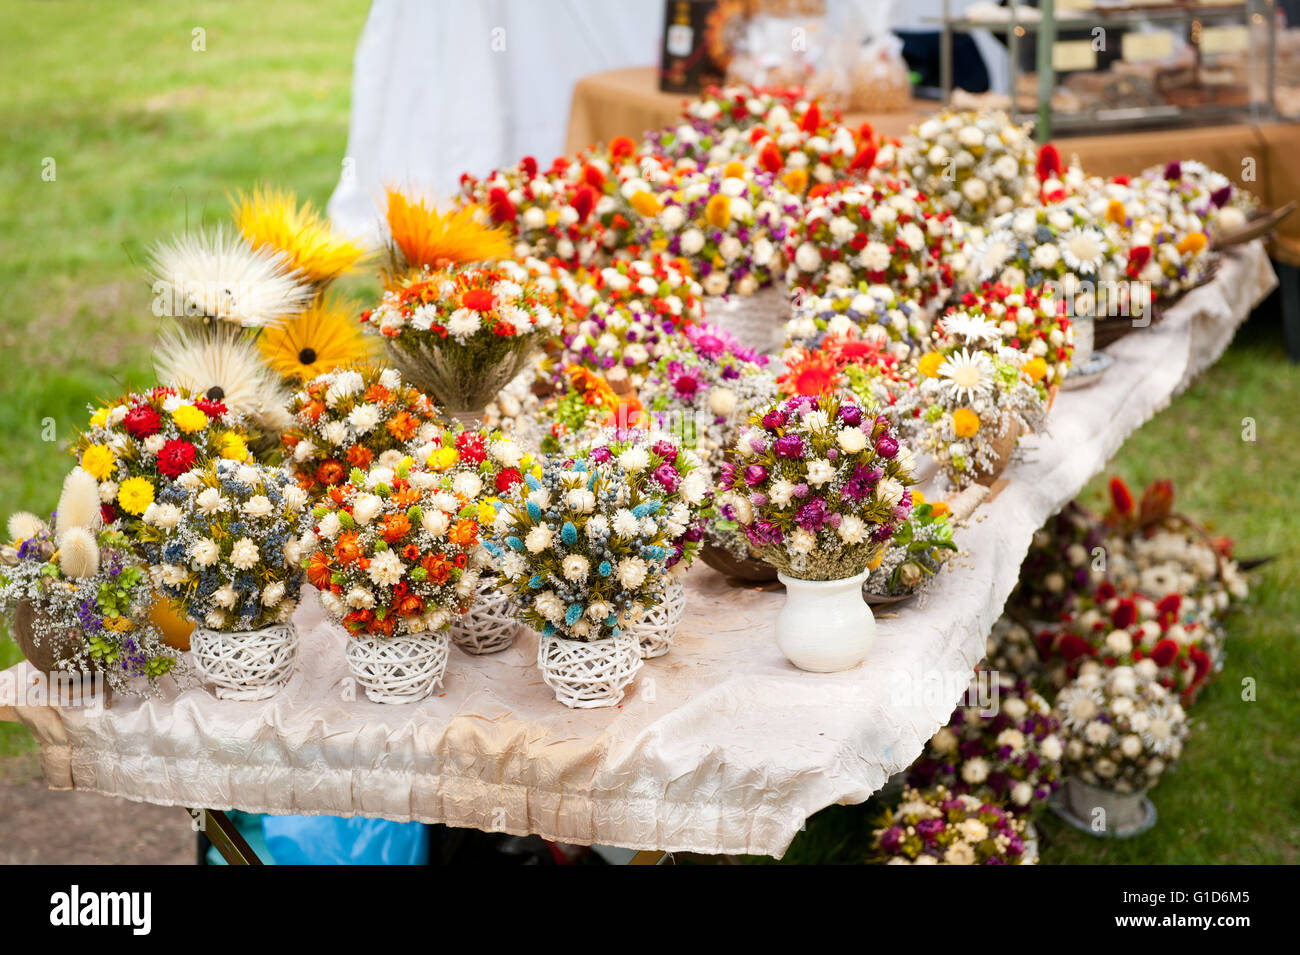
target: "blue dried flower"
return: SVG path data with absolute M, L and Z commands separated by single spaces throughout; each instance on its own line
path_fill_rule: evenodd
M 569 521 L 565 521 L 561 531 L 561 538 L 565 544 L 571 547 L 576 543 L 578 535 L 575 525 Z

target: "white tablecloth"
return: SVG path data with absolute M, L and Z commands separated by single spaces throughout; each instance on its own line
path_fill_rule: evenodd
M 918 756 L 925 742 L 946 720 L 983 653 L 986 635 L 1012 589 L 1033 532 L 1099 472 L 1125 439 L 1222 353 L 1237 327 L 1277 281 L 1259 242 L 1226 258 L 1214 282 L 1186 296 L 1161 322 L 1110 347 L 1116 362 L 1098 385 L 1059 394 L 1047 433 L 1025 440 L 1025 455 L 1009 469 L 1010 488 L 982 507 L 957 537 L 963 552 L 923 596 L 880 616 L 877 645 L 862 667 L 832 676 L 800 672 L 785 661 L 775 646 L 772 625 L 781 594 L 733 588 L 703 565 L 688 574 L 688 614 L 671 654 L 646 664 L 620 709 L 572 711 L 555 702 L 535 668 L 535 638 L 527 635 L 506 653 L 476 659 L 453 649 L 443 693 L 418 705 L 386 706 L 349 698 L 343 631 L 325 623 L 314 599 L 296 617 L 304 636 L 299 668 L 284 693 L 258 703 L 223 702 L 194 689 L 167 703 L 117 699 L 102 715 L 43 707 L 16 708 L 40 742 L 43 769 L 51 786 L 92 791 L 156 803 L 285 814 L 355 814 L 543 836 L 566 842 L 713 853 L 782 854 L 808 815 L 833 803 L 860 803 Z

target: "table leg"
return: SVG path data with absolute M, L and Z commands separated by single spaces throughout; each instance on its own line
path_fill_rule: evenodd
M 1280 286 L 1281 308 L 1285 344 L 1288 355 L 1292 362 L 1300 362 L 1300 268 L 1282 263 L 1275 263 Z
M 201 831 L 229 865 L 264 865 L 226 814 L 221 811 L 201 809 L 185 809 L 191 818 L 200 820 Z

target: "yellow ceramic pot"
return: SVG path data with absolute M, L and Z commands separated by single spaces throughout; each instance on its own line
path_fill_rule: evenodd
M 186 652 L 190 649 L 190 637 L 196 625 L 181 613 L 170 600 L 164 598 L 157 601 L 150 610 L 150 620 L 161 632 L 164 645 Z

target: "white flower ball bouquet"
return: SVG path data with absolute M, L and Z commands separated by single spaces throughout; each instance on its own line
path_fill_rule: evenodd
M 520 600 L 522 619 L 541 634 L 584 642 L 616 637 L 652 604 L 654 590 L 672 552 L 661 499 L 643 495 L 616 464 L 592 465 L 580 460 L 567 463 L 554 456 L 545 460 L 540 478 L 530 473 L 498 516 L 495 531 L 504 548 L 501 569 Z
M 942 111 L 920 124 L 903 142 L 898 162 L 910 173 L 917 187 L 971 225 L 981 224 L 1011 210 L 1038 192 L 1035 145 L 1025 126 L 1015 126 L 1004 112 L 992 110 L 960 112 Z
M 1065 771 L 1092 786 L 1121 793 L 1141 793 L 1154 786 L 1180 755 L 1188 730 L 1186 716 L 1176 697 L 1155 680 L 1156 663 L 1148 658 L 1133 666 L 1118 666 L 1107 670 L 1093 661 L 1084 664 L 1075 680 L 1060 691 L 1053 706 L 1065 745 L 1063 764 Z

